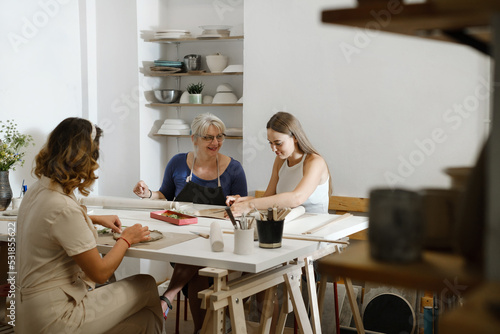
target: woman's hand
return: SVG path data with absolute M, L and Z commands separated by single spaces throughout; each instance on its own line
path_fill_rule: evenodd
M 142 180 L 140 180 L 135 186 L 133 189 L 133 191 L 138 197 L 143 198 L 149 198 L 151 194 L 151 193 L 148 187 L 144 181 Z
M 143 226 L 140 224 L 136 224 L 123 230 L 121 237 L 125 238 L 131 245 L 134 244 L 144 241 L 148 241 L 150 238 L 150 232 L 148 226 Z
M 232 205 L 231 206 L 231 212 L 232 210 L 234 216 L 240 216 L 244 213 L 246 214 L 252 210 L 254 206 L 252 204 L 253 197 L 247 196 L 249 197 L 240 197 L 234 201 Z
M 229 206 L 230 206 L 240 198 L 242 197 L 239 195 L 232 195 L 230 196 L 226 196 L 226 205 Z
M 104 227 L 109 228 L 114 232 L 121 233 L 122 231 L 121 229 L 122 225 L 120 219 L 115 215 L 89 215 L 89 217 L 92 221 L 94 224 L 98 224 L 103 226 Z

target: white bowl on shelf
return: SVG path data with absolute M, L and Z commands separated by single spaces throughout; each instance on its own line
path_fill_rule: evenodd
M 233 89 L 231 85 L 227 83 L 224 83 L 217 86 L 216 92 L 233 92 Z
M 214 55 L 207 55 L 206 58 L 207 65 L 211 72 L 214 73 L 222 73 L 222 72 L 227 66 L 228 61 L 228 57 L 224 56 L 220 54 L 216 54 Z
M 218 92 L 214 97 L 212 104 L 232 104 L 236 103 L 238 99 L 237 97 L 234 93 L 230 92 Z
M 185 92 L 181 95 L 179 102 L 180 103 L 184 103 L 188 104 L 189 102 L 189 93 L 187 91 L 183 91 Z
M 204 104 L 209 104 L 213 103 L 213 97 L 209 95 L 204 95 L 202 98 L 203 105 Z

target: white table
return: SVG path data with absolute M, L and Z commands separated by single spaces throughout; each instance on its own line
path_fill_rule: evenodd
M 286 316 L 290 311 L 295 310 L 299 326 L 304 333 L 312 333 L 312 329 L 303 300 L 300 294 L 300 278 L 302 274 L 302 267 L 306 266 L 306 270 L 309 274 L 308 282 L 314 283 L 311 255 L 317 252 L 322 253 L 321 248 L 331 244 L 300 240 L 282 239 L 282 248 L 272 249 L 259 248 L 256 241 L 254 247 L 254 253 L 249 255 L 238 255 L 233 253 L 233 234 L 224 234 L 224 252 L 212 252 L 209 240 L 200 237 L 157 250 L 131 248 L 127 251 L 126 256 L 208 267 L 200 271 L 201 275 L 213 277 L 215 283 L 213 289 L 202 291 L 199 295 L 202 300 L 202 305 L 209 310 L 204 326 L 204 332 L 208 333 L 220 331 L 224 307 L 228 306 L 230 310 L 233 333 L 246 333 L 242 299 L 261 291 L 266 291 L 271 299 L 276 284 L 286 283 L 289 302 L 282 309 L 278 326 L 283 328 Z M 191 234 L 191 231 L 209 233 L 211 223 L 216 220 L 223 230 L 234 231 L 231 221 L 199 217 L 198 224 L 179 226 L 148 217 L 150 211 L 89 208 L 89 214 L 117 214 L 125 227 L 139 223 L 164 233 L 184 233 Z M 324 238 L 328 240 L 337 240 L 367 228 L 368 224 L 367 218 L 353 216 L 330 225 L 309 236 Z M 306 214 L 284 225 L 284 236 L 302 236 L 303 232 L 324 224 L 338 216 L 325 214 Z M 270 324 L 270 314 L 268 310 L 272 303 L 267 303 L 268 307 L 263 310 L 263 318 L 261 322 L 261 332 L 268 332 Z M 225 282 L 229 270 L 253 273 L 230 282 Z M 214 207 L 203 205 L 192 205 L 192 207 L 182 209 L 189 212 Z M 320 332 L 319 315 L 312 321 L 316 333 Z M 99 252 L 106 253 L 112 248 L 107 245 L 98 245 Z M 325 251 L 325 255 L 335 250 L 330 245 Z M 287 264 L 294 259 L 303 259 L 291 264 Z M 309 293 L 315 293 L 314 288 L 310 286 Z M 312 302 L 317 300 L 311 296 Z
M 276 284 L 285 283 L 287 287 L 288 298 L 281 310 L 278 328 L 284 327 L 284 322 L 288 313 L 294 308 L 300 328 L 305 333 L 313 333 L 299 288 L 302 267 L 306 266 L 306 273 L 313 275 L 311 255 L 315 253 L 330 253 L 334 251 L 330 243 L 283 239 L 281 248 L 273 249 L 260 248 L 256 241 L 253 255 L 238 255 L 233 253 L 233 234 L 224 234 L 224 252 L 212 252 L 209 240 L 199 237 L 177 244 L 159 249 L 129 248 L 125 256 L 208 267 L 199 271 L 201 275 L 212 276 L 215 282 L 213 289 L 200 292 L 203 306 L 208 310 L 204 329 L 205 333 L 219 332 L 222 323 L 224 307 L 228 306 L 230 310 L 233 333 L 246 333 L 242 302 L 243 298 L 265 290 L 270 297 Z M 180 233 L 191 234 L 191 231 L 209 233 L 211 223 L 217 219 L 198 217 L 198 224 L 179 226 L 148 217 L 151 210 L 131 210 L 95 207 L 88 207 L 89 214 L 99 215 L 112 214 L 118 215 L 123 225 L 128 226 L 139 223 L 164 233 Z M 330 225 L 311 235 L 329 240 L 337 240 L 367 228 L 368 224 L 367 218 L 353 216 Z M 324 224 L 337 216 L 325 214 L 306 214 L 284 225 L 284 235 L 302 236 L 303 232 Z M 270 319 L 269 307 L 272 303 L 267 303 L 268 307 L 263 310 L 263 317 L 261 321 L 261 332 L 269 331 Z M 251 273 L 233 281 L 225 282 L 229 270 Z M 189 212 L 215 207 L 204 205 L 191 204 L 181 209 Z M 228 220 L 217 220 L 223 230 L 234 231 L 232 224 Z M 108 245 L 98 245 L 98 250 L 102 253 L 106 253 L 113 247 Z M 319 317 L 314 316 L 313 325 L 316 332 L 320 332 Z M 315 282 L 312 275 L 307 282 Z M 308 291 L 315 293 L 311 286 Z M 298 259 L 293 265 L 289 262 Z M 311 296 L 312 302 L 317 300 Z

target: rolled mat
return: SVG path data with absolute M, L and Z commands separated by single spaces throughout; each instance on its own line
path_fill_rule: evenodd
M 304 207 L 303 206 L 300 206 L 293 208 L 290 212 L 285 218 L 285 224 L 303 215 L 305 212 L 306 211 Z
M 98 196 L 94 197 L 83 197 L 79 198 L 80 204 L 88 206 L 97 206 L 119 208 L 151 209 L 178 209 L 181 203 L 177 202 L 162 200 L 138 199 L 104 196 Z
M 210 239 L 211 247 L 213 252 L 222 252 L 224 249 L 224 245 L 222 233 L 220 225 L 218 222 L 215 221 L 211 223 L 210 228 Z

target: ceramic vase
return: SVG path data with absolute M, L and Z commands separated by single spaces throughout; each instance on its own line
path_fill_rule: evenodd
M 202 104 L 202 94 L 190 94 L 189 97 L 189 103 L 192 104 Z
M 2 211 L 6 210 L 8 206 L 9 206 L 13 195 L 9 180 L 9 171 L 0 171 L 0 211 Z

